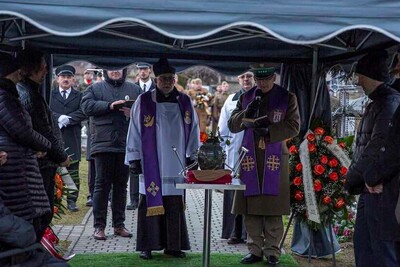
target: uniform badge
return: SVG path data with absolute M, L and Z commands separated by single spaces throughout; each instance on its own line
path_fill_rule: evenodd
M 278 109 L 273 111 L 273 116 L 272 116 L 274 124 L 275 123 L 281 121 L 282 114 L 283 114 L 281 110 Z
M 192 120 L 191 119 L 191 114 L 188 110 L 187 112 L 186 110 L 184 118 L 184 122 L 187 124 L 190 124 Z
M 145 115 L 144 117 L 144 121 L 143 123 L 145 127 L 152 127 L 154 123 L 154 116 L 149 115 Z

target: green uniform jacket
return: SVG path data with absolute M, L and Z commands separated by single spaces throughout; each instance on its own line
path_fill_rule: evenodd
M 288 151 L 286 143 L 287 140 L 294 137 L 299 133 L 300 125 L 300 117 L 296 97 L 293 93 L 289 93 L 288 105 L 285 117 L 282 121 L 269 126 L 270 138 L 270 142 L 275 142 L 282 141 L 281 172 L 280 177 L 279 192 L 278 196 L 269 196 L 263 195 L 247 197 L 244 196 L 244 191 L 236 191 L 232 211 L 235 214 L 265 215 L 270 216 L 285 215 L 290 213 L 290 192 L 288 155 Z M 237 133 L 245 129 L 241 123 L 244 116 L 244 111 L 242 108 L 243 97 L 241 96 L 228 122 L 228 126 L 231 132 Z M 260 138 L 256 133 L 254 137 L 256 148 L 255 150 L 258 169 L 258 176 L 262 177 L 264 165 L 265 150 L 258 148 Z M 267 114 L 268 93 L 262 96 L 261 101 L 261 107 L 259 111 L 259 117 Z

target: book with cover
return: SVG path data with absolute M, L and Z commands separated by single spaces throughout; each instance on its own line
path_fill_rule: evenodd
M 125 102 L 120 104 L 114 105 L 114 109 L 117 110 L 122 109 L 120 108 L 126 107 L 131 108 L 133 104 L 136 101 L 134 100 L 126 100 Z
M 248 128 L 266 127 L 271 124 L 271 122 L 268 116 L 269 115 L 265 115 L 257 118 L 243 118 L 242 121 L 243 125 Z

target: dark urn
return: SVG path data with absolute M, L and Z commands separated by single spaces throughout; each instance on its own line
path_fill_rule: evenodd
M 210 170 L 223 169 L 224 167 L 223 165 L 226 157 L 223 149 L 220 145 L 220 141 L 218 137 L 216 136 L 214 137 L 208 138 L 206 142 L 202 144 L 198 150 L 197 157 L 197 159 L 198 163 L 201 170 Z

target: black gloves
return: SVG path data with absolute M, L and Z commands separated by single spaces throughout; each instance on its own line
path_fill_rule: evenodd
M 194 163 L 195 161 L 196 160 L 192 160 L 190 157 L 186 157 L 186 167 Z M 198 164 L 195 165 L 188 170 L 197 170 L 198 168 Z
M 134 161 L 129 161 L 129 167 L 131 171 L 132 174 L 134 174 L 138 175 L 143 173 L 142 171 L 141 164 L 141 160 L 132 160 Z
M 260 97 L 256 97 L 253 101 L 248 104 L 245 110 L 244 114 L 246 118 L 254 118 L 259 108 L 261 103 L 261 99 Z
M 259 136 L 264 137 L 266 142 L 269 142 L 270 140 L 270 133 L 268 128 L 254 128 L 253 130 L 255 134 L 257 134 Z

